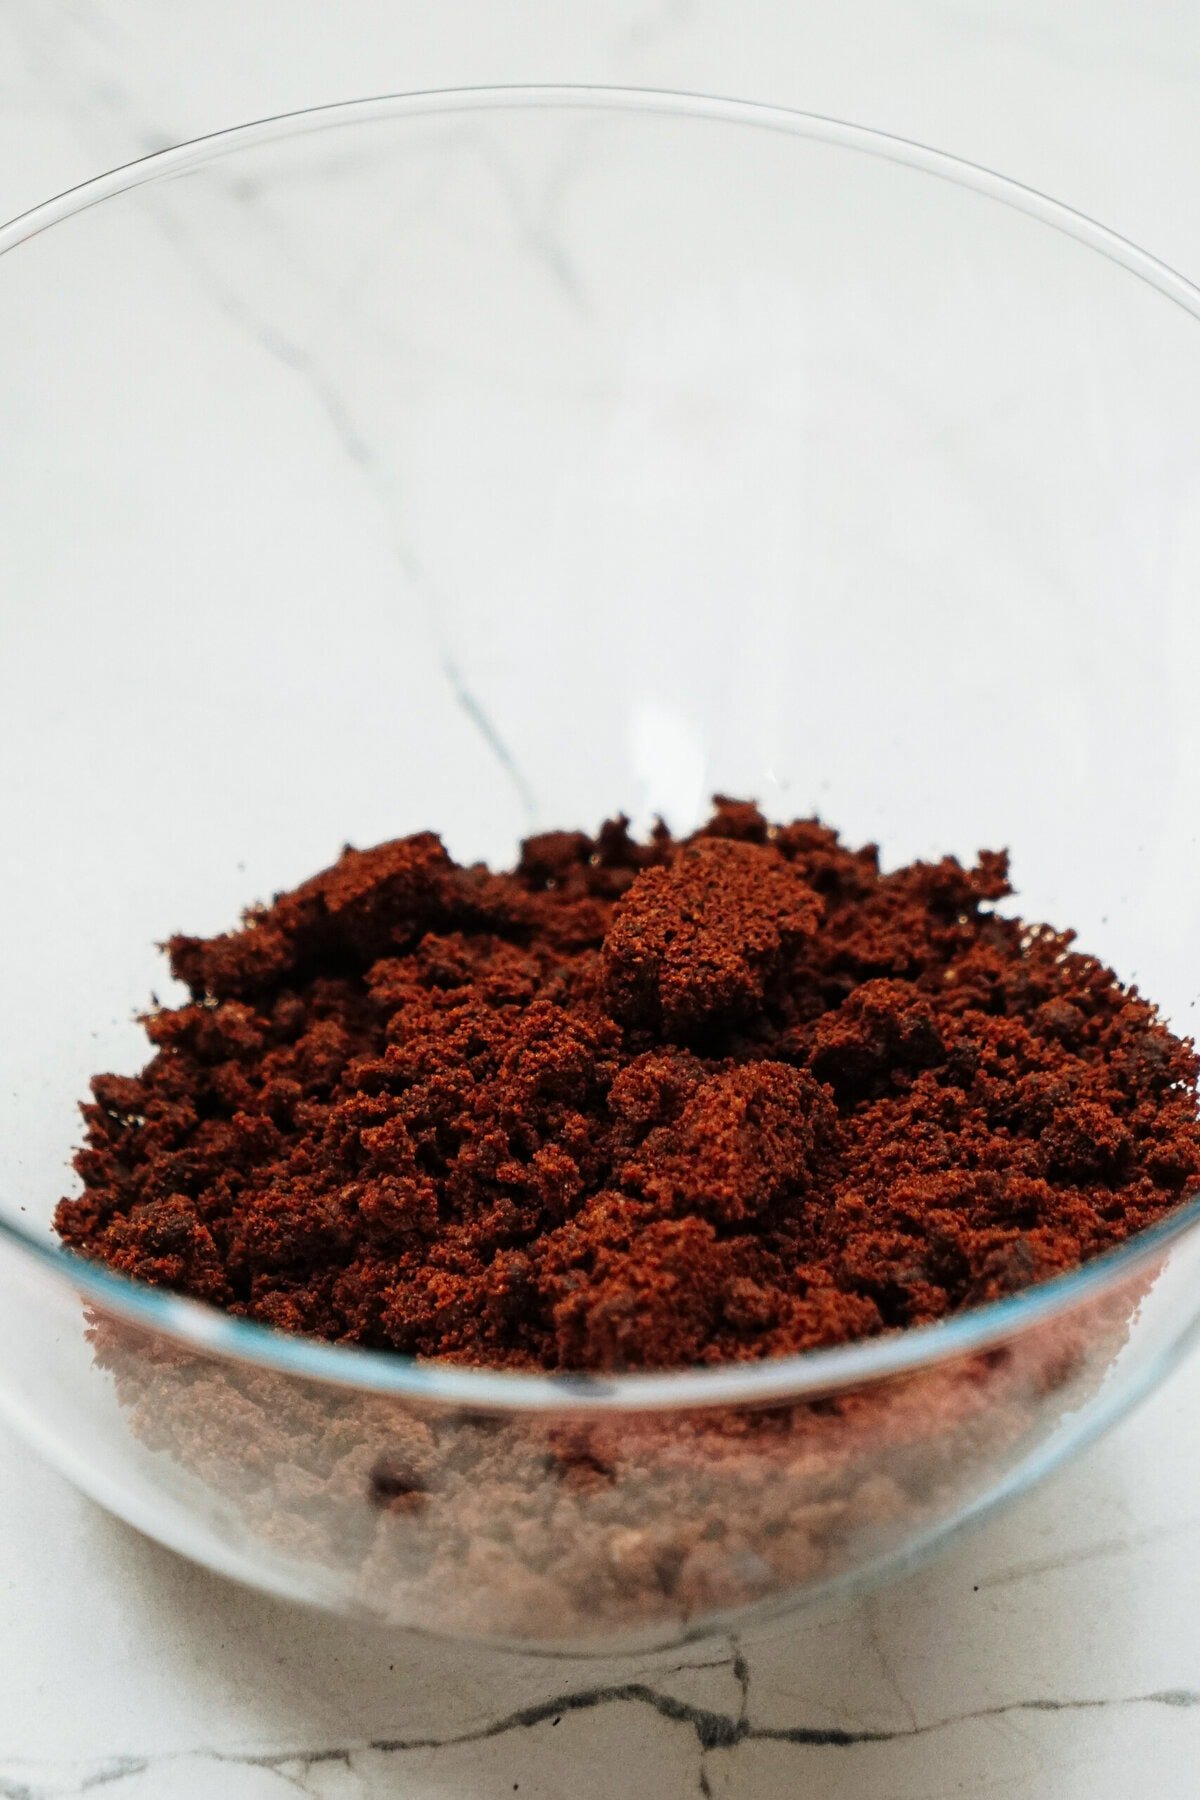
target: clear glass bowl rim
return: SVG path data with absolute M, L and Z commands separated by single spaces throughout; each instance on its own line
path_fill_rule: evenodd
M 0 1214 L 0 1238 L 109 1315 L 209 1355 L 359 1391 L 508 1413 L 665 1411 L 798 1400 L 902 1375 L 987 1349 L 1121 1286 L 1200 1225 L 1200 1197 L 1194 1197 L 1160 1223 L 1073 1271 L 938 1323 L 841 1346 L 753 1362 L 643 1374 L 530 1374 L 418 1361 L 397 1352 L 366 1350 L 286 1334 L 113 1273 L 40 1237 L 9 1215 Z M 356 123 L 490 110 L 594 110 L 702 118 L 832 144 L 949 181 L 1072 237 L 1200 319 L 1200 287 L 1120 234 L 1030 186 L 912 140 L 822 115 L 717 96 L 641 88 L 556 84 L 445 89 L 344 101 L 276 115 L 198 137 L 103 173 L 17 216 L 0 229 L 0 255 L 105 200 L 259 144 Z

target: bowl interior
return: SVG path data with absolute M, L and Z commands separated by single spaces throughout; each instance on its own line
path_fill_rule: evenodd
M 1022 913 L 1069 926 L 1187 1030 L 1196 994 L 1197 574 L 1200 569 L 1200 337 L 1188 313 L 1086 244 L 972 188 L 839 141 L 834 130 L 767 128 L 744 109 L 626 101 L 351 109 L 321 130 L 231 138 L 34 236 L 0 266 L 3 652 L 0 668 L 0 840 L 8 847 L 0 973 L 0 1208 L 48 1230 L 88 1075 L 144 1060 L 134 1009 L 173 992 L 154 944 L 173 929 L 207 932 L 356 843 L 434 827 L 458 857 L 507 860 L 530 829 L 594 824 L 617 810 L 687 828 L 714 791 L 753 796 L 778 818 L 816 812 L 892 860 L 1010 844 Z

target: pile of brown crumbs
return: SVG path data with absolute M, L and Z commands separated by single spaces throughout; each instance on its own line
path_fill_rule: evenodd
M 771 827 L 753 804 L 717 799 L 714 819 L 692 837 L 634 842 L 624 821 L 530 838 L 511 874 L 455 865 L 432 833 L 355 851 L 222 937 L 170 941 L 171 966 L 193 998 L 144 1020 L 156 1053 L 139 1077 L 97 1076 L 76 1166 L 84 1192 L 59 1204 L 56 1226 L 68 1245 L 125 1273 L 290 1332 L 498 1368 L 596 1370 L 706 1364 L 788 1353 L 939 1319 L 1074 1267 L 1178 1207 L 1200 1170 L 1196 1056 L 1141 997 L 1059 931 L 999 915 L 991 904 L 1010 893 L 1005 856 L 983 852 L 971 870 L 948 858 L 881 873 L 874 846 L 852 851 L 815 819 Z

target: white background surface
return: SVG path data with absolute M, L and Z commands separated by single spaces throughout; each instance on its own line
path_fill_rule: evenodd
M 1184 1800 L 1200 1788 L 1200 1363 L 1194 1359 L 1140 1414 L 1053 1484 L 873 1600 L 757 1633 L 741 1646 L 750 1675 L 743 1694 L 725 1642 L 631 1664 L 553 1664 L 371 1639 L 241 1593 L 175 1560 L 101 1515 L 6 1437 L 0 1459 L 0 1794 L 36 1799 L 102 1789 L 122 1799 L 433 1796 L 728 1795 L 750 1800 L 791 1792 L 849 1800 L 934 1800 L 935 1796 L 1123 1797 L 1135 1789 Z M 572 5 L 466 0 L 341 5 L 202 0 L 186 8 L 141 0 L 0 0 L 0 215 L 7 216 L 109 164 L 243 118 L 371 92 L 509 81 L 593 80 L 721 91 L 838 114 L 933 143 L 1027 181 L 1106 221 L 1193 276 L 1199 274 L 1200 18 L 1189 6 L 992 4 L 850 0 L 836 7 L 637 0 Z M 739 1718 L 750 1727 L 734 1749 L 704 1751 L 706 1717 Z M 661 1696 L 683 1700 L 691 1715 L 668 1718 Z

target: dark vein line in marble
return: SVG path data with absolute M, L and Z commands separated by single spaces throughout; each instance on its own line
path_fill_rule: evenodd
M 754 1727 L 745 1735 L 756 1739 L 819 1747 L 849 1748 L 861 1744 L 884 1743 L 930 1735 L 965 1723 L 1017 1714 L 1090 1711 L 1113 1707 L 1156 1705 L 1186 1709 L 1200 1706 L 1200 1690 L 1174 1689 L 1127 1696 L 1055 1699 L 1037 1698 L 1014 1701 L 966 1711 L 911 1726 L 883 1730 L 799 1727 Z
M 373 1738 L 361 1747 L 379 1754 L 395 1755 L 489 1741 L 511 1732 L 555 1723 L 569 1714 L 621 1703 L 645 1706 L 669 1722 L 688 1725 L 703 1752 L 733 1748 L 743 1741 L 777 1742 L 810 1747 L 843 1748 L 895 1742 L 930 1735 L 961 1724 L 1013 1714 L 1091 1711 L 1113 1706 L 1155 1705 L 1179 1709 L 1200 1708 L 1200 1690 L 1178 1688 L 1118 1697 L 1034 1698 L 1007 1702 L 900 1727 L 851 1729 L 838 1727 L 760 1725 L 742 1717 L 705 1708 L 662 1693 L 642 1681 L 632 1681 L 594 1689 L 576 1690 L 514 1711 L 495 1720 L 448 1737 Z M 273 1768 L 288 1762 L 328 1760 L 347 1754 L 343 1748 L 310 1752 L 279 1752 L 248 1755 L 237 1759 L 253 1766 Z
M 636 1672 L 630 1679 L 647 1679 L 647 1681 L 662 1682 L 677 1674 L 718 1669 L 733 1669 L 734 1657 L 727 1652 L 707 1660 L 681 1662 L 666 1668 L 660 1668 L 654 1665 Z
M 977 1585 L 979 1591 L 1008 1585 L 1047 1574 L 1067 1570 L 1088 1562 L 1116 1558 L 1180 1536 L 1193 1534 L 1200 1530 L 1200 1516 L 1193 1516 L 1169 1525 L 1107 1538 L 1054 1555 L 1013 1565 L 981 1578 Z
M 246 331 L 262 349 L 303 381 L 323 412 L 345 455 L 363 474 L 388 523 L 393 552 L 402 571 L 424 597 L 439 667 L 457 706 L 478 733 L 517 794 L 526 819 L 532 822 L 536 809 L 532 788 L 518 765 L 502 733 L 472 689 L 450 647 L 439 616 L 439 599 L 411 547 L 396 533 L 393 499 L 374 453 L 356 425 L 343 396 L 311 354 L 279 333 L 247 308 L 233 293 L 219 285 L 195 255 L 187 254 L 186 261 L 222 314 Z M 186 243 L 175 230 L 177 247 L 184 251 Z
M 118 1756 L 108 1760 L 82 1777 L 75 1792 L 82 1795 L 118 1781 L 139 1776 L 148 1770 L 155 1758 L 138 1756 Z M 40 1785 L 35 1786 L 24 1780 L 17 1781 L 0 1776 L 0 1800 L 50 1800 L 51 1790 Z M 63 1792 L 56 1787 L 53 1791 L 59 1793 Z
M 886 1683 L 913 1728 L 918 1724 L 915 1708 L 902 1686 L 893 1663 L 884 1646 L 880 1632 L 878 1606 L 873 1598 L 868 1598 L 865 1608 L 866 1636 Z
M 745 1726 L 748 1720 L 749 1706 L 749 1695 L 751 1674 L 749 1665 L 743 1653 L 738 1639 L 735 1635 L 730 1641 L 733 1652 L 731 1667 L 733 1676 L 738 1686 L 740 1702 L 738 1716 L 738 1724 L 740 1728 Z
M 887 1729 L 758 1725 L 743 1716 L 714 1711 L 662 1694 L 644 1682 L 633 1681 L 564 1694 L 514 1711 L 498 1719 L 447 1737 L 375 1738 L 352 1744 L 241 1753 L 200 1747 L 156 1756 L 112 1758 L 82 1778 L 76 1791 L 80 1795 L 117 1780 L 139 1776 L 158 1764 L 193 1758 L 271 1771 L 307 1794 L 307 1774 L 319 1766 L 338 1764 L 352 1772 L 355 1757 L 370 1753 L 390 1757 L 421 1750 L 433 1751 L 491 1741 L 512 1732 L 556 1724 L 569 1714 L 622 1703 L 644 1706 L 668 1722 L 685 1725 L 693 1732 L 701 1755 L 698 1788 L 705 1800 L 711 1800 L 712 1791 L 703 1758 L 711 1751 L 736 1749 L 742 1742 L 766 1742 L 806 1748 L 842 1749 L 889 1744 L 929 1736 L 962 1724 L 1017 1715 L 1100 1711 L 1108 1707 L 1159 1706 L 1182 1710 L 1200 1709 L 1200 1691 L 1187 1688 L 1164 1689 L 1128 1696 L 1024 1699 L 973 1709 L 910 1726 Z M 0 1800 L 49 1800 L 50 1789 L 0 1777 Z
M 730 1633 L 728 1641 L 728 1653 L 719 1662 L 704 1666 L 727 1667 L 738 1689 L 739 1703 L 736 1725 L 737 1730 L 744 1729 L 748 1718 L 749 1700 L 750 1670 L 736 1633 Z M 712 1800 L 712 1791 L 707 1768 L 707 1751 L 702 1742 L 699 1747 L 699 1754 L 697 1776 L 698 1790 L 703 1800 Z
M 117 1757 L 110 1763 L 84 1777 L 80 1784 L 79 1793 L 89 1792 L 110 1783 L 143 1774 L 150 1765 L 147 1757 Z

